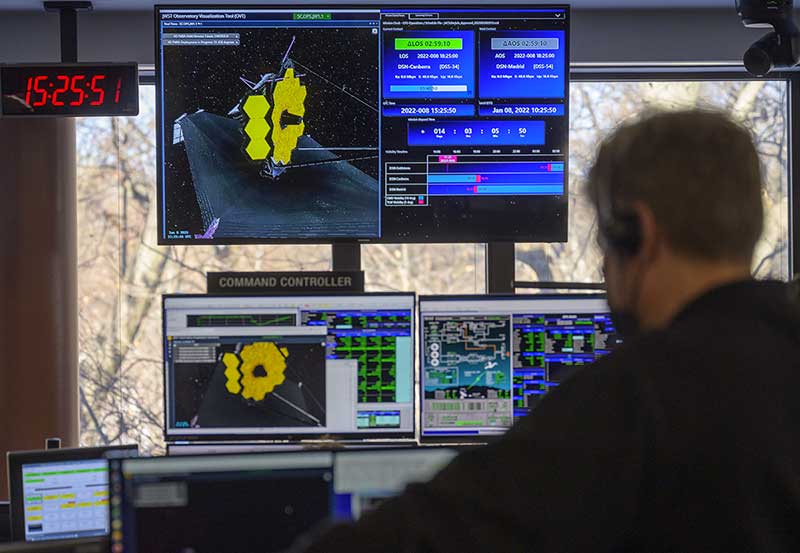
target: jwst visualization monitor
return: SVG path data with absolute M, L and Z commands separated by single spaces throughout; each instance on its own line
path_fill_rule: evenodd
M 360 241 L 406 242 L 565 241 L 567 237 L 567 180 L 569 13 L 568 6 L 422 6 L 356 7 L 160 7 L 156 8 L 159 187 L 159 244 Z
M 308 296 L 211 296 L 175 295 L 163 297 L 166 416 L 166 436 L 168 440 L 197 440 L 254 438 L 299 440 L 332 437 L 357 440 L 368 439 L 413 438 L 415 425 L 414 374 L 414 294 L 353 294 Z

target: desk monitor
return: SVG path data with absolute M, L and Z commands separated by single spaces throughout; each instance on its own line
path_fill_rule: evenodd
M 146 458 L 112 461 L 112 500 L 115 506 L 111 513 L 113 531 L 111 537 L 112 553 L 163 553 L 212 551 L 216 553 L 269 553 L 283 551 L 300 535 L 310 530 L 330 516 L 333 504 L 333 455 L 328 452 L 287 453 Z
M 506 296 L 433 296 L 420 298 L 421 438 L 425 440 L 465 441 L 486 439 L 504 433 L 515 421 L 529 413 L 549 390 L 612 349 L 619 342 L 604 295 L 566 295 Z
M 334 437 L 347 440 L 414 438 L 415 425 L 414 374 L 414 335 L 415 294 L 346 294 L 340 295 L 276 296 L 175 295 L 163 297 L 166 413 L 166 434 L 168 441 L 249 439 L 294 440 Z
M 348 241 L 419 242 L 554 242 L 567 240 L 570 7 L 566 5 L 510 4 L 459 4 L 409 5 L 376 2 L 361 4 L 228 6 L 224 4 L 157 6 L 155 10 L 159 244 L 180 244 Z
M 11 540 L 11 533 L 10 510 L 10 505 L 8 501 L 0 501 L 0 544 L 12 541 Z
M 328 519 L 343 521 L 356 520 L 383 501 L 400 493 L 411 483 L 427 481 L 455 457 L 458 451 L 450 448 L 428 447 L 386 450 L 316 451 L 130 459 L 112 462 L 111 478 L 112 484 L 112 553 L 172 553 L 178 551 L 213 551 L 217 553 L 268 553 L 285 550 L 298 537 Z
M 136 455 L 137 445 L 127 446 L 82 448 L 32 451 L 8 452 L 8 469 L 10 492 L 11 533 L 13 541 L 37 541 L 82 538 L 108 535 L 108 457 L 115 455 L 129 456 Z
M 167 444 L 166 449 L 166 454 L 171 457 L 222 454 L 238 454 L 253 453 L 276 452 L 288 452 L 301 451 L 307 448 L 303 443 L 295 443 L 281 444 L 257 442 L 251 443 L 244 441 L 210 442 L 203 442 L 187 441 L 185 442 L 172 442 Z
M 335 516 L 342 520 L 355 520 L 384 501 L 402 492 L 409 484 L 427 481 L 454 459 L 458 452 L 454 448 L 423 447 L 398 450 L 381 450 L 339 451 L 335 453 L 334 468 Z

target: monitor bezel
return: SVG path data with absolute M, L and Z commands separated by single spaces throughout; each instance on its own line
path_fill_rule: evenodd
M 163 395 L 164 415 L 163 436 L 167 444 L 181 442 L 185 445 L 196 443 L 231 442 L 232 443 L 251 442 L 280 445 L 324 443 L 374 443 L 387 442 L 399 445 L 416 442 L 418 402 L 416 395 L 416 382 L 412 382 L 412 426 L 410 431 L 388 432 L 377 433 L 373 432 L 309 433 L 281 433 L 227 434 L 223 432 L 211 434 L 179 434 L 180 429 L 169 429 L 169 415 L 167 409 L 167 367 L 166 350 L 162 350 Z M 161 340 L 163 349 L 166 343 L 166 301 L 171 298 L 202 298 L 206 299 L 219 298 L 231 299 L 236 298 L 270 298 L 333 297 L 337 298 L 356 297 L 407 297 L 411 299 L 412 328 L 411 333 L 412 367 L 412 379 L 416 379 L 417 375 L 416 361 L 414 357 L 416 350 L 417 294 L 412 292 L 305 292 L 289 294 L 285 293 L 243 294 L 162 294 L 162 327 Z
M 362 4 L 348 2 L 324 4 L 317 2 L 300 7 L 285 3 L 234 4 L 214 3 L 194 3 L 188 4 L 158 3 L 154 4 L 154 23 L 156 143 L 157 213 L 162 214 L 164 209 L 163 176 L 161 168 L 163 164 L 164 129 L 161 123 L 161 92 L 162 88 L 160 42 L 160 14 L 162 10 L 242 9 L 295 10 L 375 10 L 380 12 L 381 8 L 431 10 L 459 8 L 489 9 L 485 4 L 473 3 L 464 4 L 449 0 L 442 4 L 434 4 L 427 2 L 416 4 L 407 0 L 385 5 L 374 1 Z M 358 238 L 325 237 L 307 238 L 231 238 L 202 240 L 192 239 L 168 239 L 163 236 L 165 220 L 158 214 L 157 219 L 157 245 L 162 246 L 259 245 L 403 244 L 476 243 L 499 241 L 496 237 L 486 233 L 480 240 L 445 241 L 418 235 L 407 238 L 364 237 Z M 564 242 L 568 241 L 569 202 L 570 184 L 569 180 L 570 157 L 569 153 L 570 135 L 568 127 L 571 106 L 569 90 L 571 80 L 569 68 L 571 57 L 572 9 L 570 4 L 557 2 L 528 4 L 506 0 L 492 7 L 498 10 L 518 10 L 553 9 L 564 10 L 566 22 L 565 59 L 565 76 L 564 119 L 567 123 L 567 131 L 564 140 L 564 193 L 558 197 L 563 209 L 564 229 Z M 516 242 L 535 243 L 550 243 L 521 236 Z M 382 184 L 379 180 L 379 198 L 383 199 Z M 383 210 L 384 206 L 381 200 L 379 210 Z
M 0 543 L 0 553 L 108 553 L 110 546 L 110 541 L 108 536 L 100 537 L 45 541 L 37 541 Z
M 417 453 L 440 450 L 451 451 L 455 453 L 454 458 L 464 452 L 474 449 L 475 444 L 466 444 L 459 446 L 440 444 L 421 445 L 416 443 L 404 444 L 395 444 L 391 446 L 373 446 L 366 444 L 343 449 L 332 444 L 319 447 L 309 447 L 294 451 L 263 451 L 259 452 L 207 453 L 190 456 L 189 459 L 210 459 L 222 463 L 225 458 L 245 458 L 256 459 L 260 457 L 278 456 L 293 457 L 317 453 L 326 453 L 330 455 L 330 469 L 334 476 L 331 488 L 332 495 L 335 495 L 335 469 L 338 455 L 351 456 L 361 453 L 383 454 L 396 453 L 400 455 L 411 452 Z M 116 496 L 124 506 L 123 495 L 130 493 L 129 483 L 121 474 L 125 469 L 125 459 L 119 459 L 112 462 L 109 469 L 111 479 L 119 482 L 119 488 L 111 493 L 112 500 Z M 182 457 L 166 455 L 142 458 L 138 460 L 150 464 L 156 464 L 168 462 L 175 462 Z M 120 511 L 119 516 L 125 517 L 124 507 Z M 114 523 L 113 513 L 110 512 L 110 523 Z M 446 468 L 447 464 L 439 470 Z
M 116 446 L 85 447 L 42 450 L 8 451 L 7 456 L 8 478 L 10 506 L 10 521 L 11 537 L 13 541 L 32 543 L 45 543 L 66 541 L 71 538 L 47 540 L 26 540 L 25 531 L 24 503 L 23 490 L 22 467 L 27 464 L 66 462 L 72 461 L 97 460 L 107 459 L 108 452 L 116 452 L 135 456 L 138 452 L 138 445 L 134 444 Z
M 511 427 L 496 434 L 458 435 L 424 435 L 424 367 L 422 308 L 423 302 L 438 301 L 525 301 L 548 300 L 596 300 L 607 301 L 607 294 L 603 293 L 568 292 L 564 293 L 481 295 L 420 295 L 417 299 L 418 312 L 417 317 L 418 336 L 417 341 L 418 346 L 417 355 L 418 359 L 416 379 L 418 383 L 419 407 L 419 443 L 427 445 L 464 445 L 487 444 L 502 438 Z
M 296 457 L 306 454 L 328 454 L 330 458 L 330 464 L 319 463 L 315 466 L 301 467 L 300 470 L 323 470 L 327 468 L 333 473 L 335 448 L 329 449 L 304 449 L 300 451 L 280 451 L 245 453 L 219 453 L 192 455 L 187 457 L 166 455 L 143 457 L 135 460 L 150 465 L 171 464 L 187 462 L 208 460 L 212 463 L 224 463 L 226 458 L 231 459 L 249 459 L 256 460 L 260 457 Z M 124 498 L 132 492 L 131 481 L 122 473 L 126 473 L 126 459 L 114 459 L 109 464 L 109 478 L 116 483 L 115 489 L 111 490 L 110 497 L 112 502 L 119 502 L 118 516 L 116 518 L 113 511 L 109 511 L 109 527 L 113 526 L 115 522 L 121 521 L 123 525 L 120 536 L 111 536 L 109 541 L 112 551 L 122 544 L 121 552 L 125 552 L 125 534 L 130 531 L 126 529 L 130 522 L 128 510 L 132 504 Z M 330 481 L 330 497 L 329 514 L 333 509 L 333 482 Z M 176 472 L 166 472 L 157 470 L 149 474 L 160 476 L 168 474 L 175 476 Z M 187 475 L 196 474 L 196 469 L 189 468 L 183 468 L 182 474 Z M 263 467 L 258 470 L 294 470 L 291 468 L 275 468 Z M 226 472 L 217 470 L 208 473 L 218 474 Z

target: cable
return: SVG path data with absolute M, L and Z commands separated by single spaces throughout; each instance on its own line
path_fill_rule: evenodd
M 342 86 L 336 84 L 325 77 L 300 63 L 293 59 L 293 63 L 318 77 L 337 89 L 351 97 L 377 113 L 380 112 L 378 108 L 370 104 L 364 100 L 353 94 L 349 92 Z

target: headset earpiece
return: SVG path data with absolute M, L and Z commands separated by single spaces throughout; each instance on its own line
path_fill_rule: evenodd
M 642 236 L 640 220 L 635 211 L 619 206 L 615 200 L 612 185 L 612 178 L 607 177 L 600 180 L 598 187 L 598 213 L 601 239 L 605 242 L 605 246 L 620 255 L 631 257 L 637 255 L 641 246 Z
M 602 230 L 605 239 L 612 250 L 619 254 L 631 257 L 637 255 L 641 246 L 641 228 L 639 218 L 634 212 L 625 212 L 613 211 L 611 218 L 607 223 Z

